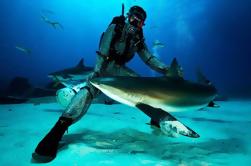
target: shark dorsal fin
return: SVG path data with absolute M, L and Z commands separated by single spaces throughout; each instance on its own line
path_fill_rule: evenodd
M 81 59 L 77 65 L 76 67 L 82 67 L 80 68 L 84 67 L 84 59 L 82 57 Z
M 212 84 L 205 76 L 202 72 L 200 68 L 198 68 L 197 71 L 197 79 L 198 83 L 206 85 L 211 85 Z
M 174 58 L 171 63 L 168 74 L 167 76 L 177 78 L 183 78 L 183 74 L 181 66 L 179 65 L 176 58 Z

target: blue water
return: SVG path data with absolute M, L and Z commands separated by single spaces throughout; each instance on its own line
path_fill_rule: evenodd
M 97 50 L 100 36 L 112 19 L 113 17 L 121 14 L 121 4 L 125 3 L 126 12 L 133 5 L 141 5 L 147 12 L 147 18 L 144 33 L 149 49 L 151 49 L 153 41 L 157 39 L 164 43 L 165 47 L 158 50 L 158 54 L 163 61 L 168 64 L 171 62 L 172 58 L 176 57 L 184 70 L 185 79 L 195 79 L 195 70 L 199 67 L 203 70 L 204 74 L 212 81 L 221 92 L 226 92 L 241 87 L 250 89 L 251 85 L 250 69 L 251 37 L 251 0 L 245 0 L 240 1 L 232 0 L 222 0 L 218 1 L 206 0 L 193 1 L 187 0 L 158 0 L 154 1 L 148 0 L 111 0 L 107 1 L 95 0 L 90 1 L 76 0 L 42 0 L 38 1 L 24 0 L 0 0 L 0 79 L 2 88 L 6 87 L 9 80 L 16 76 L 24 76 L 30 79 L 31 83 L 37 86 L 44 86 L 49 80 L 47 74 L 53 71 L 74 65 L 84 56 L 87 65 L 94 66 L 96 57 L 95 52 Z M 141 74 L 150 76 L 152 73 L 144 63 L 136 56 L 128 65 Z M 50 19 L 59 21 L 65 28 L 56 30 L 41 20 L 41 12 L 46 10 L 53 11 L 53 14 L 49 13 L 46 14 Z M 32 49 L 32 54 L 28 55 L 16 49 L 15 49 L 16 44 L 25 47 Z

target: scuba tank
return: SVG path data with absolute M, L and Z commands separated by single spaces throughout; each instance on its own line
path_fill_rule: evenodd
M 68 106 L 72 99 L 78 92 L 82 88 L 86 85 L 85 81 L 84 83 L 76 84 L 78 85 L 72 86 L 66 85 L 66 87 L 58 90 L 56 93 L 56 99 L 59 104 L 65 108 Z

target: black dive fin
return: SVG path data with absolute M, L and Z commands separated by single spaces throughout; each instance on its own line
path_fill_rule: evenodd
M 185 125 L 183 124 L 174 117 L 161 109 L 152 107 L 148 105 L 141 103 L 137 104 L 136 107 L 142 111 L 154 121 L 158 123 L 159 123 L 160 128 L 163 133 L 169 135 L 170 132 L 174 132 L 188 137 L 196 138 L 200 137 L 198 134 L 191 129 Z
M 84 67 L 84 59 L 82 57 L 81 59 L 77 65 L 76 67 L 82 67 L 80 68 Z

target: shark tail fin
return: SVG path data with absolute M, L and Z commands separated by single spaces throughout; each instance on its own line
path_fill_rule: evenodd
M 183 71 L 182 67 L 178 64 L 178 62 L 176 58 L 174 58 L 171 63 L 168 74 L 168 76 L 178 78 L 183 78 Z
M 84 59 L 82 57 L 81 59 L 77 65 L 76 67 L 84 67 Z

